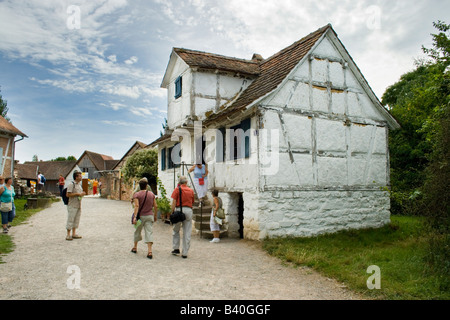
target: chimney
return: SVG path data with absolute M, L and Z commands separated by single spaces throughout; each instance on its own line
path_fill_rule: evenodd
M 252 57 L 252 61 L 260 62 L 264 60 L 262 56 L 260 54 L 254 53 Z

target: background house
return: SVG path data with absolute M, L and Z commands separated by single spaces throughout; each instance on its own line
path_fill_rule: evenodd
M 135 153 L 136 151 L 144 149 L 148 146 L 144 142 L 136 141 L 124 155 L 120 160 L 116 161 L 116 163 L 111 170 L 107 170 L 99 171 L 99 175 L 101 175 L 102 179 L 102 196 L 110 199 L 119 200 L 131 200 L 132 196 L 132 193 L 136 186 L 135 183 L 129 184 L 125 183 L 123 179 L 122 180 L 121 170 L 125 164 L 128 157 Z
M 59 196 L 59 190 L 58 183 L 60 174 L 66 179 L 68 178 L 71 179 L 70 173 L 77 161 L 38 161 L 36 162 L 26 162 L 23 164 L 16 164 L 15 173 L 16 178 L 20 180 L 22 186 L 31 187 L 31 181 L 37 182 L 37 174 L 39 171 L 43 174 L 46 179 L 44 186 L 44 191 L 53 193 Z
M 117 160 L 115 160 L 110 156 L 105 155 L 89 151 L 84 151 L 75 164 L 75 165 L 79 167 L 81 172 L 83 172 L 83 176 L 82 185 L 84 192 L 89 193 L 88 180 L 91 179 L 98 179 L 102 182 L 102 187 L 105 182 L 103 179 L 100 179 L 103 176 L 99 173 L 106 170 L 111 170 L 117 164 Z
M 209 188 L 219 189 L 228 215 L 229 235 L 251 239 L 280 236 L 308 236 L 348 229 L 378 227 L 390 222 L 390 200 L 385 188 L 389 186 L 388 132 L 400 126 L 381 104 L 331 26 L 326 25 L 265 60 L 256 53 L 250 61 L 184 49 L 174 48 L 161 86 L 168 89 L 168 128 L 164 136 L 149 145 L 159 147 L 159 175 L 167 190 L 173 189 L 177 176 L 184 173 L 184 166 L 177 167 L 177 163 L 207 162 L 209 166 Z
M 16 142 L 23 140 L 27 135 L 22 132 L 5 119 L 0 116 L 0 152 L 1 156 L 0 161 L 0 174 L 6 177 L 11 176 L 9 177 L 14 177 L 14 165 L 15 163 L 14 158 L 15 152 Z M 22 137 L 17 140 L 14 139 L 18 136 Z

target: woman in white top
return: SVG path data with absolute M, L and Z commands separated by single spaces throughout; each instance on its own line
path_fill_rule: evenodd
M 207 178 L 208 172 L 207 165 L 205 164 L 196 164 L 189 169 L 189 173 L 193 171 L 194 173 L 194 184 L 198 197 L 200 201 L 203 201 L 207 193 Z M 203 178 L 203 183 L 202 181 Z

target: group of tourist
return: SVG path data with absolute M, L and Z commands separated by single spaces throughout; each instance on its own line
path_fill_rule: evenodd
M 148 247 L 147 258 L 152 259 L 153 255 L 152 248 L 154 240 L 153 235 L 153 225 L 157 220 L 157 208 L 156 197 L 151 191 L 147 190 L 148 182 L 146 178 L 139 180 L 139 187 L 133 195 L 132 200 L 134 207 L 134 213 L 132 219 L 132 223 L 136 225 L 134 236 L 134 245 L 131 250 L 132 253 L 137 253 L 137 246 L 139 241 L 144 240 Z M 193 209 L 195 192 L 187 185 L 188 181 L 185 176 L 181 176 L 178 182 L 178 186 L 173 190 L 172 195 L 171 213 L 178 211 L 182 211 L 186 217 L 184 221 L 176 223 L 172 225 L 172 245 L 173 249 L 172 254 L 177 255 L 181 254 L 182 258 L 187 258 L 190 245 L 192 226 Z M 81 172 L 76 172 L 73 174 L 74 182 L 67 187 L 68 207 L 68 212 L 66 228 L 67 232 L 66 240 L 80 239 L 82 237 L 75 232 L 79 225 L 81 210 L 81 200 L 85 193 L 82 189 L 81 184 Z M 203 164 L 198 164 L 189 169 L 189 173 L 194 171 L 194 185 L 199 201 L 204 202 L 207 197 L 207 177 L 208 173 L 207 166 Z M 214 203 L 211 213 L 210 226 L 214 236 L 212 243 L 216 243 L 220 241 L 220 226 L 216 221 L 215 217 L 217 212 L 222 206 L 222 201 L 218 196 L 218 190 L 212 192 Z M 180 232 L 182 229 L 182 247 Z M 144 231 L 144 235 L 142 238 L 142 231 Z M 180 253 L 180 246 L 182 250 Z

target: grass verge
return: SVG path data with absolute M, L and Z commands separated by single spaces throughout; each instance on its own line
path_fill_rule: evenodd
M 27 221 L 29 217 L 42 210 L 41 208 L 37 209 L 32 209 L 24 210 L 24 206 L 28 199 L 15 199 L 14 201 L 16 209 L 16 216 L 11 224 L 13 227 L 21 224 Z M 2 256 L 11 252 L 14 250 L 14 244 L 11 235 L 2 233 L 2 228 L 0 228 L 0 263 L 4 263 L 2 260 Z
M 263 248 L 270 254 L 279 258 L 283 261 L 312 268 L 327 276 L 342 282 L 350 289 L 362 294 L 370 299 L 414 300 L 450 299 L 450 293 L 440 289 L 439 277 L 427 271 L 427 266 L 424 260 L 428 246 L 427 236 L 424 231 L 424 219 L 419 217 L 391 216 L 391 224 L 378 229 L 372 229 L 348 231 L 308 238 L 291 238 L 269 239 L 264 241 Z M 373 265 L 379 266 L 381 274 L 381 288 L 369 290 L 366 282 L 373 273 L 367 273 L 368 267 Z

